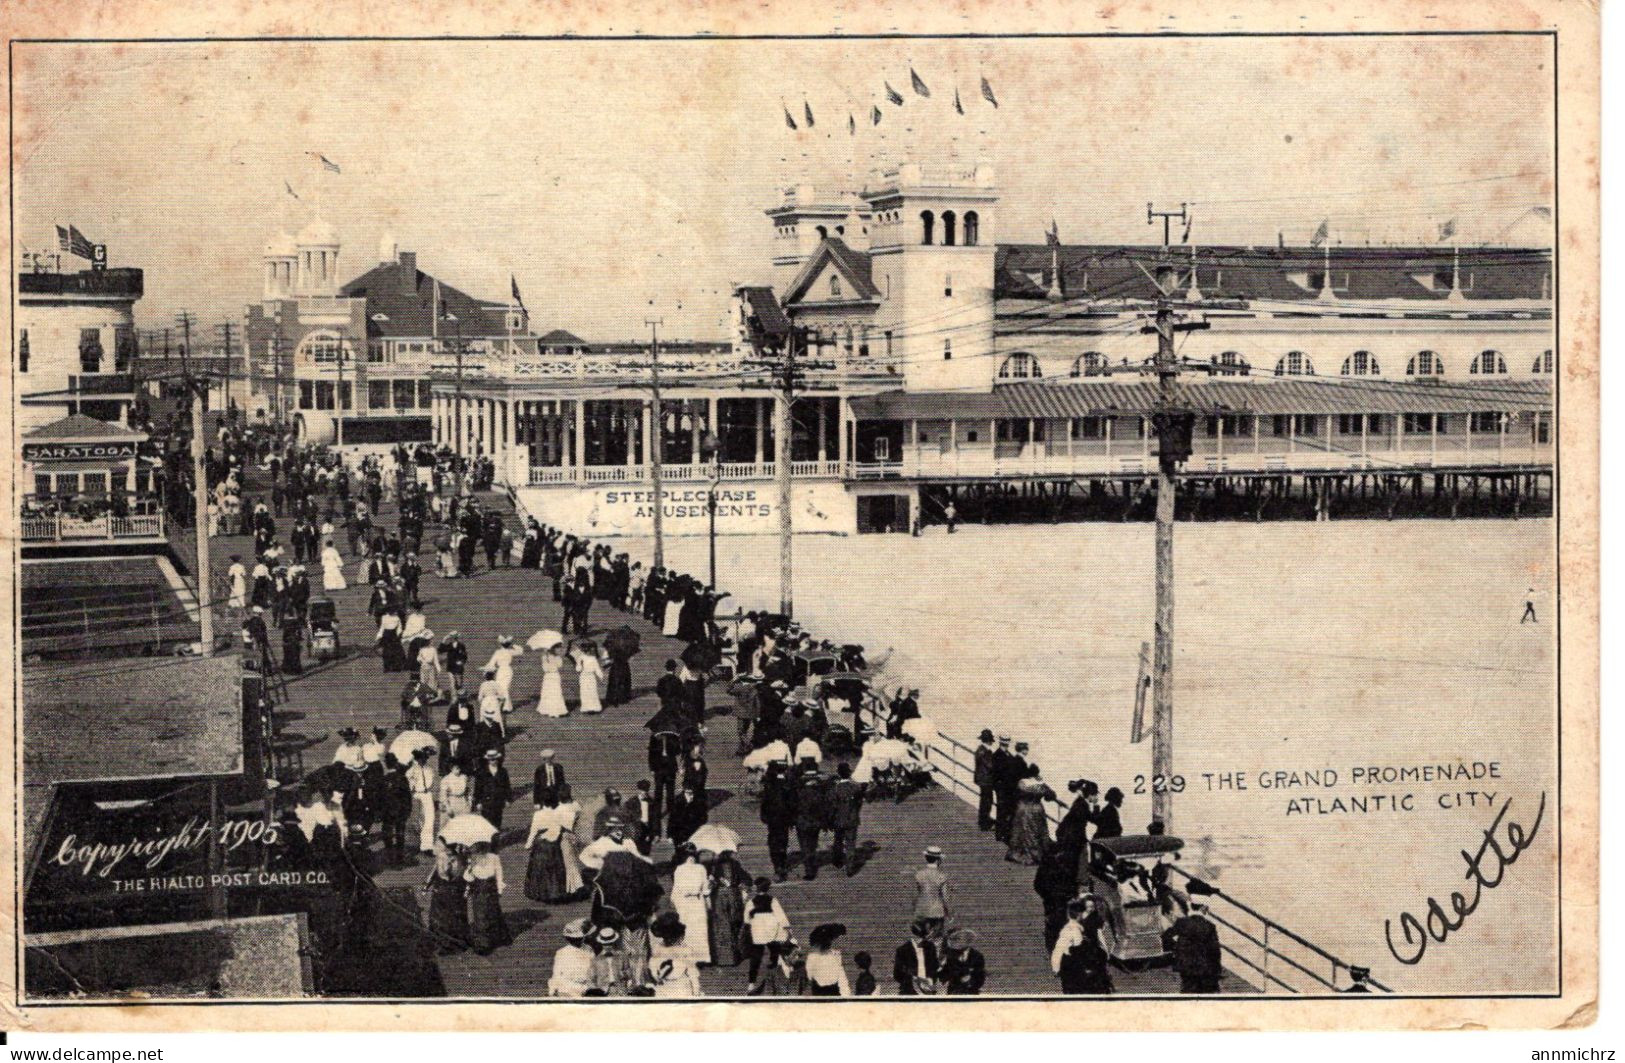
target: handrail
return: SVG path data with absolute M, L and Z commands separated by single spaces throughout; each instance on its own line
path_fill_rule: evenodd
M 1279 935 L 1329 963 L 1334 975 L 1337 968 L 1347 969 L 1351 966 L 1331 953 L 1221 890 L 1209 887 L 1212 891 L 1207 898 L 1209 902 L 1222 902 L 1258 922 L 1266 930 L 1263 939 L 1249 932 L 1218 912 L 1209 913 L 1214 920 L 1257 948 L 1264 958 L 1278 960 L 1299 971 L 1327 990 L 1336 991 L 1335 983 L 1307 967 L 1268 941 L 1270 935 Z M 979 792 L 974 783 L 974 769 L 937 745 L 924 742 L 927 766 L 956 790 L 974 796 Z M 1221 948 L 1267 981 L 1295 994 L 1303 992 L 1229 945 L 1221 943 Z M 877 731 L 891 718 L 882 698 L 871 692 L 859 708 L 869 714 Z M 973 748 L 939 730 L 936 737 L 956 752 L 975 754 Z M 1045 810 L 1052 825 L 1058 825 L 1071 804 L 1057 796 L 1054 803 L 1060 814 Z M 1169 865 L 1171 870 L 1187 881 L 1199 877 L 1175 865 Z M 1366 981 L 1371 988 L 1383 992 L 1393 991 L 1369 976 Z M 968 778 L 951 771 L 945 765 L 958 767 Z

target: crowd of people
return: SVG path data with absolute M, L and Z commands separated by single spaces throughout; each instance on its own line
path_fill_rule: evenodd
M 335 868 L 335 881 L 349 882 L 347 919 L 365 909 L 369 867 L 426 863 L 427 929 L 438 951 L 490 953 L 510 944 L 501 853 L 516 843 L 526 852 L 523 896 L 549 906 L 590 903 L 589 914 L 566 924 L 548 988 L 555 996 L 700 996 L 700 968 L 745 966 L 738 990 L 752 994 L 862 995 L 878 991 L 869 954 L 856 953 L 850 975 L 838 944 L 845 926 L 826 922 L 799 936 L 774 889 L 797 865 L 809 881 L 824 867 L 856 875 L 868 854 L 858 841 L 865 804 L 929 777 L 918 689 L 897 688 L 873 717 L 862 647 L 822 641 L 783 616 L 759 611 L 718 617 L 726 594 L 685 572 L 643 565 L 615 549 L 529 519 L 516 540 L 499 511 L 482 509 L 447 453 L 421 448 L 346 463 L 328 449 L 223 432 L 210 497 L 222 531 L 253 538 L 253 567 L 234 554 L 228 575 L 230 607 L 242 611 L 245 644 L 266 670 L 300 675 L 315 585 L 307 566 L 319 565 L 322 594 L 363 586 L 380 668 L 405 677 L 396 743 L 387 728 L 345 732 L 331 763 L 312 773 L 286 810 L 290 859 Z M 1090 877 L 1120 875 L 1174 914 L 1169 940 L 1188 992 L 1216 991 L 1217 939 L 1199 901 L 1172 887 L 1164 861 L 1140 882 L 1095 843 L 1121 835 L 1122 791 L 1077 779 L 1071 806 L 1052 838 L 1046 804 L 1056 800 L 1025 744 L 986 731 L 974 758 L 980 825 L 1004 846 L 1007 860 L 1034 866 L 1051 963 L 1065 993 L 1110 993 L 1103 913 Z M 687 648 L 665 665 L 656 688 L 660 707 L 648 721 L 647 776 L 583 802 L 553 748 L 540 751 L 525 828 L 506 822 L 515 795 L 508 764 L 516 662 L 529 650 L 541 654 L 540 717 L 590 715 L 630 703 L 636 633 L 592 612 L 594 606 L 641 618 Z M 425 612 L 419 551 L 432 533 L 436 573 L 448 580 L 510 565 L 541 572 L 562 612 L 558 630 L 475 650 L 455 631 L 437 635 Z M 944 853 L 925 848 L 890 978 L 900 995 L 981 993 L 987 983 L 986 963 L 952 906 Z M 737 727 L 734 754 L 743 760 L 765 832 L 771 874 L 753 875 L 741 864 L 735 832 L 710 822 L 707 701 L 725 681 Z M 244 491 L 248 460 L 265 469 L 270 487 L 260 499 Z M 473 817 L 490 826 L 482 837 L 451 829 Z M 282 631 L 281 657 L 271 652 L 270 631 Z M 379 517 L 387 502 L 397 509 L 393 527 Z M 434 737 L 402 746 L 408 734 Z

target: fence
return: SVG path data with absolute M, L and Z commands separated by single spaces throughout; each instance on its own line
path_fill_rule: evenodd
M 1241 901 L 1208 885 L 1209 919 L 1230 932 L 1230 941 L 1221 936 L 1221 948 L 1229 958 L 1231 971 L 1265 992 L 1279 990 L 1295 994 L 1339 991 L 1336 982 L 1338 969 L 1348 970 L 1349 964 Z M 947 790 L 975 805 L 980 793 L 974 779 L 975 749 L 938 730 L 935 741 L 922 743 L 924 760 Z M 883 732 L 890 715 L 881 698 L 871 693 L 861 709 L 877 732 Z M 1057 826 L 1070 805 L 1058 797 L 1048 814 L 1052 824 Z M 1187 882 L 1198 877 L 1173 864 L 1170 869 Z M 1392 991 L 1372 978 L 1366 983 L 1382 993 Z
M 99 648 L 142 646 L 157 648 L 168 642 L 182 641 L 187 633 L 176 629 L 178 618 L 172 609 L 173 595 L 153 587 L 122 591 L 110 591 L 91 597 L 40 602 L 38 607 L 25 602 L 21 619 L 21 632 L 24 651 L 28 653 L 57 653 Z

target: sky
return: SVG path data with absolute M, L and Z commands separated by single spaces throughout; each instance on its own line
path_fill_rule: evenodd
M 1041 40 L 325 42 L 15 46 L 15 238 L 18 250 L 53 250 L 55 223 L 71 223 L 108 248 L 110 265 L 144 268 L 147 295 L 136 311 L 143 328 L 165 323 L 184 307 L 206 322 L 237 318 L 260 294 L 261 249 L 280 228 L 294 234 L 319 212 L 341 233 L 343 278 L 371 268 L 386 231 L 428 271 L 482 299 L 506 300 L 513 275 L 539 332 L 562 326 L 596 342 L 637 338 L 657 316 L 667 338 L 720 338 L 732 287 L 770 281 L 771 207 L 794 182 L 849 188 L 875 164 L 910 157 L 991 162 L 999 185 L 998 241 L 1041 243 L 1052 220 L 1066 243 L 1157 242 L 1144 210 L 1191 204 L 1194 243 L 1306 243 L 1324 218 L 1335 242 L 1430 242 L 1451 219 L 1462 245 L 1550 240 L 1533 207 L 1552 203 L 1551 41 L 1538 37 L 1045 39 Z M 932 93 L 922 98 L 910 86 L 911 67 Z M 980 96 L 983 76 L 999 101 L 996 109 Z M 887 82 L 906 98 L 899 108 L 884 97 Z M 321 169 L 317 153 L 340 165 L 339 175 Z M 966 114 L 952 109 L 956 85 Z

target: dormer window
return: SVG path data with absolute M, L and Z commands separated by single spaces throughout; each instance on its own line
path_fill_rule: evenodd
M 831 274 L 829 281 L 829 294 L 831 299 L 840 299 L 842 296 L 842 288 L 839 276 L 835 274 Z
M 828 238 L 828 233 L 825 226 L 820 225 L 815 227 L 821 241 Z

